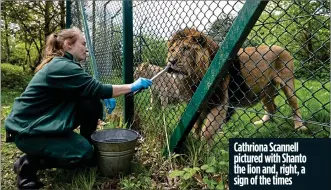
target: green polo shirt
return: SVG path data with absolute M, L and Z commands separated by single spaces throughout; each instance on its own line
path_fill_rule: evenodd
M 5 122 L 6 130 L 15 132 L 19 134 L 28 134 L 32 135 L 43 134 L 60 134 L 72 130 L 74 122 L 74 116 L 75 108 L 78 99 L 86 97 L 87 98 L 96 98 L 103 99 L 112 97 L 112 85 L 107 84 L 103 84 L 98 81 L 85 72 L 79 63 L 75 62 L 74 57 L 69 53 L 67 51 L 63 57 L 55 57 L 40 70 L 36 73 L 21 96 L 15 99 L 12 110 Z

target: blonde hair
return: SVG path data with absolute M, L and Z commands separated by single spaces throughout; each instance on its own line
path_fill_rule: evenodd
M 74 44 L 77 40 L 79 35 L 83 33 L 81 31 L 78 27 L 73 27 L 73 28 L 61 30 L 59 33 L 53 33 L 47 37 L 45 49 L 43 53 L 43 57 L 41 63 L 36 67 L 35 72 L 37 72 L 40 70 L 55 57 L 58 56 L 64 56 L 65 51 L 64 48 L 64 41 L 68 39 L 69 44 Z

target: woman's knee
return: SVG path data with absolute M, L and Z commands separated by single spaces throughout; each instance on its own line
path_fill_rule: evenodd
M 82 159 L 88 160 L 92 159 L 92 158 L 94 154 L 94 150 L 91 144 L 89 142 L 85 149 L 83 153 L 82 154 Z
M 77 158 L 76 162 L 82 162 L 87 161 L 93 158 L 94 150 L 92 146 L 86 139 L 82 139 L 82 141 L 77 145 L 76 154 L 76 158 Z
M 94 150 L 91 144 L 85 138 L 80 135 L 73 132 L 67 136 L 61 136 L 50 138 L 47 142 L 46 138 L 40 139 L 36 138 L 22 139 L 21 143 L 17 144 L 20 149 L 24 152 L 31 155 L 38 156 L 47 160 L 52 160 L 52 164 L 57 168 L 70 168 L 83 167 L 84 165 L 92 160 L 94 154 Z M 33 148 L 32 144 L 35 144 Z
M 60 160 L 59 167 L 66 168 L 77 168 L 84 167 L 90 163 L 93 159 L 94 151 L 92 146 L 88 141 L 84 140 L 83 144 L 79 144 L 75 150 L 71 149 L 70 154 L 63 154 L 61 157 L 56 159 Z

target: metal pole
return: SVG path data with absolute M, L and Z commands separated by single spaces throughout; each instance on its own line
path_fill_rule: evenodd
M 85 36 L 87 44 L 87 45 L 89 52 L 89 56 L 91 59 L 91 63 L 92 67 L 93 77 L 98 80 L 99 80 L 99 76 L 96 64 L 95 54 L 94 53 L 91 41 L 91 39 L 88 26 L 87 20 L 84 8 L 83 1 L 81 0 L 79 1 L 80 5 L 81 12 L 83 19 L 83 24 Z
M 263 11 L 268 2 L 262 0 L 260 1 L 246 1 L 243 8 L 242 8 L 237 17 L 226 36 L 224 41 L 218 51 L 205 75 L 201 81 L 197 89 L 188 105 L 171 137 L 169 143 L 170 141 L 169 149 L 172 153 L 180 150 L 180 147 L 185 140 L 188 133 L 189 133 L 200 114 L 201 110 L 222 78 L 226 73 L 226 69 L 229 63 L 228 60 L 235 55 L 253 27 L 256 22 Z M 169 153 L 166 147 L 163 154 L 167 157 Z
M 132 0 L 123 0 L 123 80 L 124 84 L 128 84 L 133 82 L 133 19 L 132 4 Z M 125 96 L 124 105 L 124 120 L 128 125 L 126 126 L 130 126 L 132 119 L 134 111 L 134 101 L 133 96 Z
M 70 0 L 66 0 L 66 26 L 64 27 L 69 28 L 70 28 L 71 24 L 72 24 L 71 11 L 71 2 Z
M 92 24 L 92 45 L 93 43 L 92 47 L 94 52 L 96 51 L 95 49 L 96 33 L 96 18 L 95 14 L 96 10 L 95 9 L 96 5 L 94 0 L 92 3 L 92 21 L 93 19 Z

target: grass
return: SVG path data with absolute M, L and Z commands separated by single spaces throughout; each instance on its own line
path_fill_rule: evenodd
M 185 154 L 173 154 L 166 160 L 162 154 L 167 144 L 166 136 L 170 137 L 186 107 L 186 103 L 182 102 L 163 108 L 155 104 L 150 105 L 149 101 L 150 95 L 147 90 L 135 96 L 135 124 L 131 128 L 138 131 L 142 137 L 139 141 L 132 165 L 132 174 L 111 179 L 101 177 L 95 168 L 87 170 L 72 170 L 52 169 L 39 172 L 39 176 L 46 185 L 45 189 L 161 189 L 170 188 L 175 189 L 207 188 L 212 189 L 216 186 L 226 188 L 228 165 L 228 138 L 240 137 L 254 138 L 259 137 L 266 138 L 270 137 L 279 138 L 327 138 L 330 133 L 330 82 L 322 84 L 318 81 L 308 81 L 301 83 L 297 81 L 296 86 L 301 112 L 309 130 L 305 132 L 298 132 L 294 130 L 291 118 L 291 110 L 286 101 L 283 92 L 276 99 L 276 103 L 279 109 L 273 121 L 257 127 L 252 123 L 264 115 L 261 103 L 248 109 L 238 109 L 229 121 L 217 135 L 214 139 L 214 143 L 210 145 L 203 141 L 198 140 L 193 135 L 189 135 L 185 144 Z M 1 146 L 2 178 L 1 183 L 2 189 L 15 189 L 15 176 L 12 170 L 13 163 L 22 153 L 11 143 L 6 143 L 2 137 Z M 2 124 L 11 109 L 14 98 L 21 94 L 17 91 L 2 90 Z M 122 105 L 119 104 L 114 113 L 107 117 L 107 123 L 105 128 L 119 127 L 122 122 Z M 1 132 L 3 138 L 5 132 L 3 126 Z M 177 177 L 170 176 L 171 173 Z
M 213 140 L 213 146 L 210 146 L 205 142 L 197 140 L 193 135 L 190 134 L 185 144 L 185 155 L 180 156 L 181 160 L 179 165 L 182 167 L 196 167 L 210 162 L 209 158 L 214 157 L 220 161 L 227 161 L 228 139 L 231 138 L 318 138 L 328 138 L 330 134 L 330 83 L 321 83 L 318 81 L 307 81 L 302 83 L 296 80 L 296 93 L 299 99 L 300 110 L 309 130 L 302 132 L 294 131 L 294 124 L 291 116 L 292 112 L 290 106 L 287 104 L 285 95 L 281 92 L 275 100 L 278 110 L 274 117 L 272 122 L 268 122 L 262 125 L 257 126 L 252 123 L 258 120 L 263 116 L 264 112 L 262 103 L 250 108 L 238 108 L 229 122 L 225 124 L 223 128 Z M 163 125 L 162 115 L 165 115 L 168 136 L 172 133 L 179 119 L 186 107 L 186 103 L 182 103 L 175 105 L 171 105 L 164 109 L 159 108 L 155 105 L 152 111 L 146 111 L 150 106 L 148 104 L 149 94 L 145 92 L 137 96 L 135 106 L 137 107 L 139 116 L 144 121 L 144 132 L 153 137 L 161 135 L 159 145 L 164 148 L 166 144 L 164 134 L 161 129 Z M 191 189 L 197 186 L 190 186 Z

